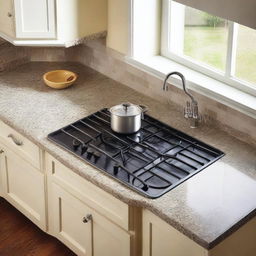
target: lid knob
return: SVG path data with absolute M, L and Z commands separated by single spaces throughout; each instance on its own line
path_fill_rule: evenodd
M 131 105 L 130 103 L 122 103 L 123 108 L 124 106 L 125 111 L 127 111 L 128 107 L 132 106 Z

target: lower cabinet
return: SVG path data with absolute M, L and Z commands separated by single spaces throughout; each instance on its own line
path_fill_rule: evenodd
M 194 242 L 162 220 L 147 210 L 144 210 L 143 213 L 143 256 L 203 256 L 207 256 L 208 254 L 207 250 L 206 250 Z
M 2 196 L 38 226 L 45 231 L 46 222 L 45 209 L 45 190 L 44 188 L 45 178 L 44 174 L 31 164 L 27 161 L 11 150 L 7 147 L 3 146 L 0 146 L 1 153 L 0 162 L 2 192 Z
M 256 234 L 256 217 L 251 220 L 234 233 L 212 249 L 208 251 L 175 229 L 148 210 L 132 207 L 114 197 L 72 171 L 45 152 L 45 170 L 42 169 L 42 151 L 34 144 L 7 126 L 3 126 L 0 121 L 0 196 L 4 198 L 43 230 L 56 237 L 79 256 L 142 256 L 179 256 L 255 256 L 256 246 L 255 240 Z
M 52 193 L 51 197 L 52 207 L 51 206 L 52 211 L 51 215 L 53 219 L 52 223 L 54 224 L 53 231 L 54 235 L 78 255 L 85 256 L 92 256 L 90 255 L 99 256 L 130 256 L 130 234 L 101 215 L 74 196 L 69 193 L 59 185 L 52 183 Z
M 4 164 L 3 166 L 4 157 L 3 153 L 5 152 L 3 150 L 0 145 L 0 197 L 3 197 L 3 177 L 2 172 L 3 174 L 3 170 Z

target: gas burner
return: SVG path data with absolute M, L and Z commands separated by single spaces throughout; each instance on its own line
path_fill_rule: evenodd
M 222 157 L 224 153 L 169 126 L 147 115 L 142 122 L 142 127 L 137 133 L 130 135 L 123 135 L 115 133 L 111 130 L 110 123 L 110 113 L 106 108 L 48 135 L 49 139 L 66 149 L 70 152 L 128 186 L 134 190 L 150 198 L 157 198 L 174 188 Z

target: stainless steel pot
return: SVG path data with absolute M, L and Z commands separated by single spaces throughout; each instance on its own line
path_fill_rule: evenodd
M 137 132 L 141 127 L 141 121 L 144 117 L 144 113 L 147 111 L 147 107 L 140 105 L 136 105 L 129 103 L 122 103 L 122 104 L 114 106 L 110 108 L 111 118 L 111 129 L 116 132 L 118 133 L 125 134 L 131 134 Z

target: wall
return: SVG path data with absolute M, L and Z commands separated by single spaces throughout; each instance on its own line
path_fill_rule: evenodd
M 103 38 L 96 40 L 90 41 L 82 45 L 66 49 L 60 48 L 34 48 L 30 49 L 30 57 L 32 61 L 68 61 L 79 62 L 94 69 L 103 74 L 144 94 L 152 97 L 152 100 L 158 100 L 160 105 L 162 101 L 175 103 L 179 109 L 182 116 L 183 114 L 183 108 L 187 99 L 183 91 L 176 87 L 171 86 L 169 92 L 163 92 L 162 89 L 163 80 L 153 75 L 143 71 L 126 63 L 124 55 L 112 49 L 106 47 L 106 40 Z M 205 96 L 193 93 L 198 101 L 201 114 L 203 115 L 204 121 L 209 125 L 218 127 L 244 141 L 256 144 L 256 135 L 255 130 L 256 124 L 256 120 L 220 103 L 217 102 Z
M 173 86 L 169 92 L 162 92 L 162 79 L 132 66 L 125 61 L 125 55 L 107 47 L 105 38 L 89 41 L 79 46 L 68 48 L 59 48 L 15 47 L 6 42 L 0 41 L 0 71 L 7 70 L 15 67 L 29 61 L 76 61 L 88 66 L 100 72 L 113 79 L 130 87 L 159 101 L 170 101 L 176 104 L 180 110 L 180 114 L 183 115 L 183 107 L 187 98 L 181 90 Z M 244 141 L 256 144 L 256 135 L 255 130 L 256 124 L 256 120 L 245 115 L 231 108 L 199 94 L 193 93 L 196 97 L 199 103 L 200 111 L 204 118 L 204 120 L 207 124 L 215 126 L 225 130 Z
M 125 53 L 129 52 L 128 51 L 128 44 L 129 28 L 128 23 L 129 25 L 129 0 L 108 0 L 108 32 L 107 43 L 108 47 L 115 49 L 120 52 Z
M 25 63 L 29 61 L 30 55 L 27 51 L 27 48 L 20 48 L 16 47 L 11 44 L 0 38 L 0 72 L 1 72 L 15 68 L 15 67 Z

